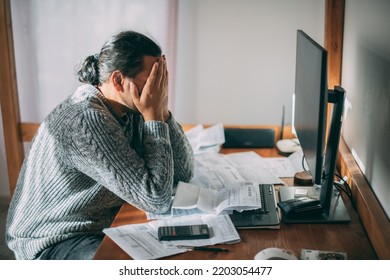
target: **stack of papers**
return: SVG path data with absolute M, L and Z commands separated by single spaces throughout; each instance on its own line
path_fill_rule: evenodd
M 263 157 L 254 152 L 243 152 L 223 155 L 225 154 L 213 153 L 203 154 L 195 156 L 195 169 L 194 176 L 190 182 L 192 184 L 218 190 L 232 184 L 247 181 L 251 181 L 260 184 L 283 184 L 283 181 L 272 173 L 267 167 L 267 162 L 265 162 Z
M 179 246 L 188 246 L 195 247 L 212 245 L 224 243 L 235 243 L 240 242 L 240 238 L 228 215 L 197 215 L 195 216 L 186 216 L 167 219 L 157 220 L 142 224 L 133 224 L 104 229 L 103 232 L 115 242 L 130 256 L 136 260 L 145 260 L 156 259 L 185 252 L 191 249 L 184 249 Z M 210 230 L 211 236 L 209 239 L 186 240 L 168 241 L 159 241 L 157 233 L 159 226 L 197 225 L 195 224 L 207 224 Z
M 282 185 L 285 183 L 279 178 L 292 177 L 298 172 L 305 171 L 302 163 L 303 153 L 301 150 L 292 154 L 288 157 L 284 157 L 264 158 L 254 152 L 242 152 L 227 154 L 212 153 L 195 155 L 195 169 L 194 176 L 190 182 L 192 184 L 206 187 L 218 190 L 234 183 L 246 181 L 252 181 L 261 184 L 278 184 Z M 308 169 L 306 161 L 303 161 L 307 171 Z

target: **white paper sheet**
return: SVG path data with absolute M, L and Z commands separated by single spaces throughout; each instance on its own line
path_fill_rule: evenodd
M 260 192 L 258 186 L 258 182 L 240 181 L 225 187 L 218 191 L 182 182 L 179 182 L 175 197 L 172 205 L 172 209 L 199 209 L 204 213 L 219 214 L 223 211 L 228 210 L 233 210 L 240 211 L 261 208 Z
M 241 152 L 224 155 L 225 154 L 217 154 L 195 155 L 195 171 L 194 176 L 190 182 L 193 184 L 203 186 L 217 190 L 221 189 L 227 185 L 242 181 L 253 181 L 262 184 L 283 184 L 283 181 L 279 177 L 274 175 L 271 170 L 267 167 L 267 163 L 264 158 L 253 152 Z
M 240 241 L 240 238 L 228 215 L 198 215 L 196 216 L 189 216 L 167 219 L 157 220 L 142 224 L 134 224 L 104 229 L 103 232 L 108 236 L 130 256 L 136 260 L 141 260 L 156 259 L 185 252 L 189 249 L 178 248 L 177 245 L 194 246 L 202 246 L 213 245 L 221 243 L 235 243 Z M 159 242 L 157 232 L 159 226 L 172 225 L 194 225 L 197 224 L 207 224 L 211 231 L 211 237 L 206 239 L 175 241 L 165 241 Z
M 295 173 L 304 171 L 302 164 L 302 162 L 303 154 L 301 150 L 292 154 L 288 157 L 286 157 L 264 158 L 267 168 L 270 172 L 276 176 L 281 177 L 294 177 Z M 306 161 L 304 161 L 305 167 L 308 171 L 308 169 Z
M 198 125 L 190 129 L 185 132 L 186 136 L 192 147 L 194 154 L 213 153 L 219 153 L 221 145 L 225 142 L 225 138 L 223 124 L 220 123 L 215 125 L 205 128 L 201 125 Z

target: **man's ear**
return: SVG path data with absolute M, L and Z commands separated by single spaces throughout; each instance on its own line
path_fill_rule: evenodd
M 112 82 L 117 91 L 123 91 L 123 74 L 119 71 L 114 71 L 111 76 Z

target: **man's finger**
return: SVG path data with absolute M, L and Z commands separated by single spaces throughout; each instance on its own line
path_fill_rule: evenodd
M 139 104 L 140 97 L 139 94 L 138 89 L 134 82 L 131 81 L 130 84 L 130 92 L 133 99 L 135 105 L 138 104 Z
M 146 92 L 146 94 L 150 94 L 152 93 L 151 90 L 154 85 L 156 81 L 157 72 L 159 65 L 159 63 L 157 62 L 155 62 L 149 75 L 146 82 L 142 92 Z

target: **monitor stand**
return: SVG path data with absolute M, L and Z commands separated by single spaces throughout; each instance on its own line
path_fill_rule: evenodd
M 320 214 L 302 217 L 288 217 L 284 215 L 282 216 L 283 222 L 288 223 L 328 223 L 347 223 L 351 221 L 350 217 L 348 213 L 342 198 L 340 194 L 332 193 L 331 205 L 329 211 L 325 211 Z M 320 195 L 320 187 L 313 186 L 315 187 L 280 187 L 279 192 L 280 201 L 284 201 L 290 199 L 296 198 L 297 194 L 300 195 L 304 195 L 316 198 L 318 199 Z

